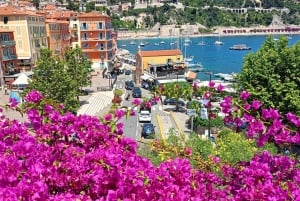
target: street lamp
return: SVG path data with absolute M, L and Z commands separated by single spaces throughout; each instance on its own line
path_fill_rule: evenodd
M 208 125 L 209 123 L 208 128 L 208 139 L 210 139 L 211 131 L 211 126 L 210 111 L 210 107 L 208 111 L 207 110 L 208 114 Z M 209 84 L 211 82 L 211 78 L 212 72 L 203 72 L 204 74 L 209 75 Z

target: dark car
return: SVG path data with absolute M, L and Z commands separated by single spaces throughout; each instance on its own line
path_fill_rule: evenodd
M 141 135 L 143 138 L 154 139 L 155 137 L 155 126 L 151 123 L 144 123 L 142 127 Z
M 175 98 L 167 98 L 163 101 L 164 105 L 176 105 L 178 103 L 179 106 L 185 106 L 185 103 L 184 102 L 180 100 L 176 100 Z
M 133 90 L 134 86 L 134 82 L 132 81 L 125 81 L 125 89 L 129 90 Z
M 125 73 L 123 74 L 127 75 L 131 75 L 131 70 L 125 70 Z
M 134 87 L 132 90 L 132 97 L 135 98 L 141 98 L 142 96 L 142 92 L 140 88 L 138 87 Z

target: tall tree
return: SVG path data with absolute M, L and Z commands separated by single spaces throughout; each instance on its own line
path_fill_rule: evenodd
M 291 111 L 299 115 L 300 115 L 300 61 L 300 42 L 291 47 L 288 46 L 288 39 L 285 37 L 281 37 L 279 41 L 275 41 L 270 37 L 268 37 L 260 49 L 256 53 L 252 53 L 246 56 L 244 62 L 241 73 L 238 78 L 242 90 L 247 90 L 252 94 L 252 98 L 262 100 L 266 107 L 273 107 L 284 113 Z
M 81 93 L 80 89 L 90 83 L 91 61 L 87 60 L 83 55 L 80 48 L 76 48 L 67 51 L 63 60 L 57 57 L 53 56 L 50 50 L 46 49 L 41 49 L 41 56 L 37 63 L 37 66 L 34 70 L 33 78 L 26 89 L 25 92 L 35 89 L 43 93 L 46 98 L 59 102 L 64 104 L 66 111 L 76 112 L 80 105 L 78 97 Z

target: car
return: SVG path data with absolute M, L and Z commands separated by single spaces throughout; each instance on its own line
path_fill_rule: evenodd
M 124 74 L 127 75 L 131 75 L 131 70 L 125 70 Z
M 151 122 L 152 116 L 151 118 L 151 114 L 149 110 L 141 110 L 138 116 L 139 122 Z
M 167 98 L 163 101 L 164 105 L 176 105 L 178 103 L 179 106 L 185 106 L 185 103 L 184 102 L 180 100 L 176 100 L 175 98 Z
M 154 139 L 155 137 L 155 126 L 151 123 L 144 123 L 142 126 L 141 137 L 150 139 Z
M 133 81 L 125 81 L 125 89 L 129 90 L 133 90 L 133 89 L 135 86 Z
M 138 87 L 133 87 L 132 92 L 132 97 L 135 98 L 141 98 L 142 96 L 142 92 L 140 88 Z

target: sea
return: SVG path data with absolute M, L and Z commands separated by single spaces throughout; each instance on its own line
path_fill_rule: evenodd
M 194 56 L 192 63 L 201 63 L 205 71 L 212 72 L 212 74 L 223 73 L 229 74 L 234 73 L 240 73 L 242 69 L 244 57 L 251 52 L 256 52 L 262 45 L 265 41 L 267 36 L 263 35 L 249 36 L 217 36 L 197 37 L 180 37 L 176 38 L 174 37 L 164 38 L 160 37 L 156 38 L 138 39 L 134 39 L 118 40 L 118 48 L 125 49 L 134 55 L 137 53 L 139 47 L 143 50 L 157 50 L 180 49 L 185 57 Z M 244 44 L 248 47 L 251 47 L 251 50 L 238 51 L 236 50 L 230 50 L 230 47 L 237 44 Z M 289 46 L 293 45 L 300 41 L 300 35 L 289 35 Z M 204 80 L 209 80 L 209 76 L 200 71 L 197 75 L 197 79 Z M 216 45 L 213 43 L 217 40 L 221 40 L 224 45 Z M 274 40 L 278 40 L 281 35 L 272 35 Z M 207 45 L 199 45 L 198 42 L 203 42 Z M 212 79 L 219 79 L 218 77 L 212 76 Z M 139 46 L 142 42 L 145 46 Z

